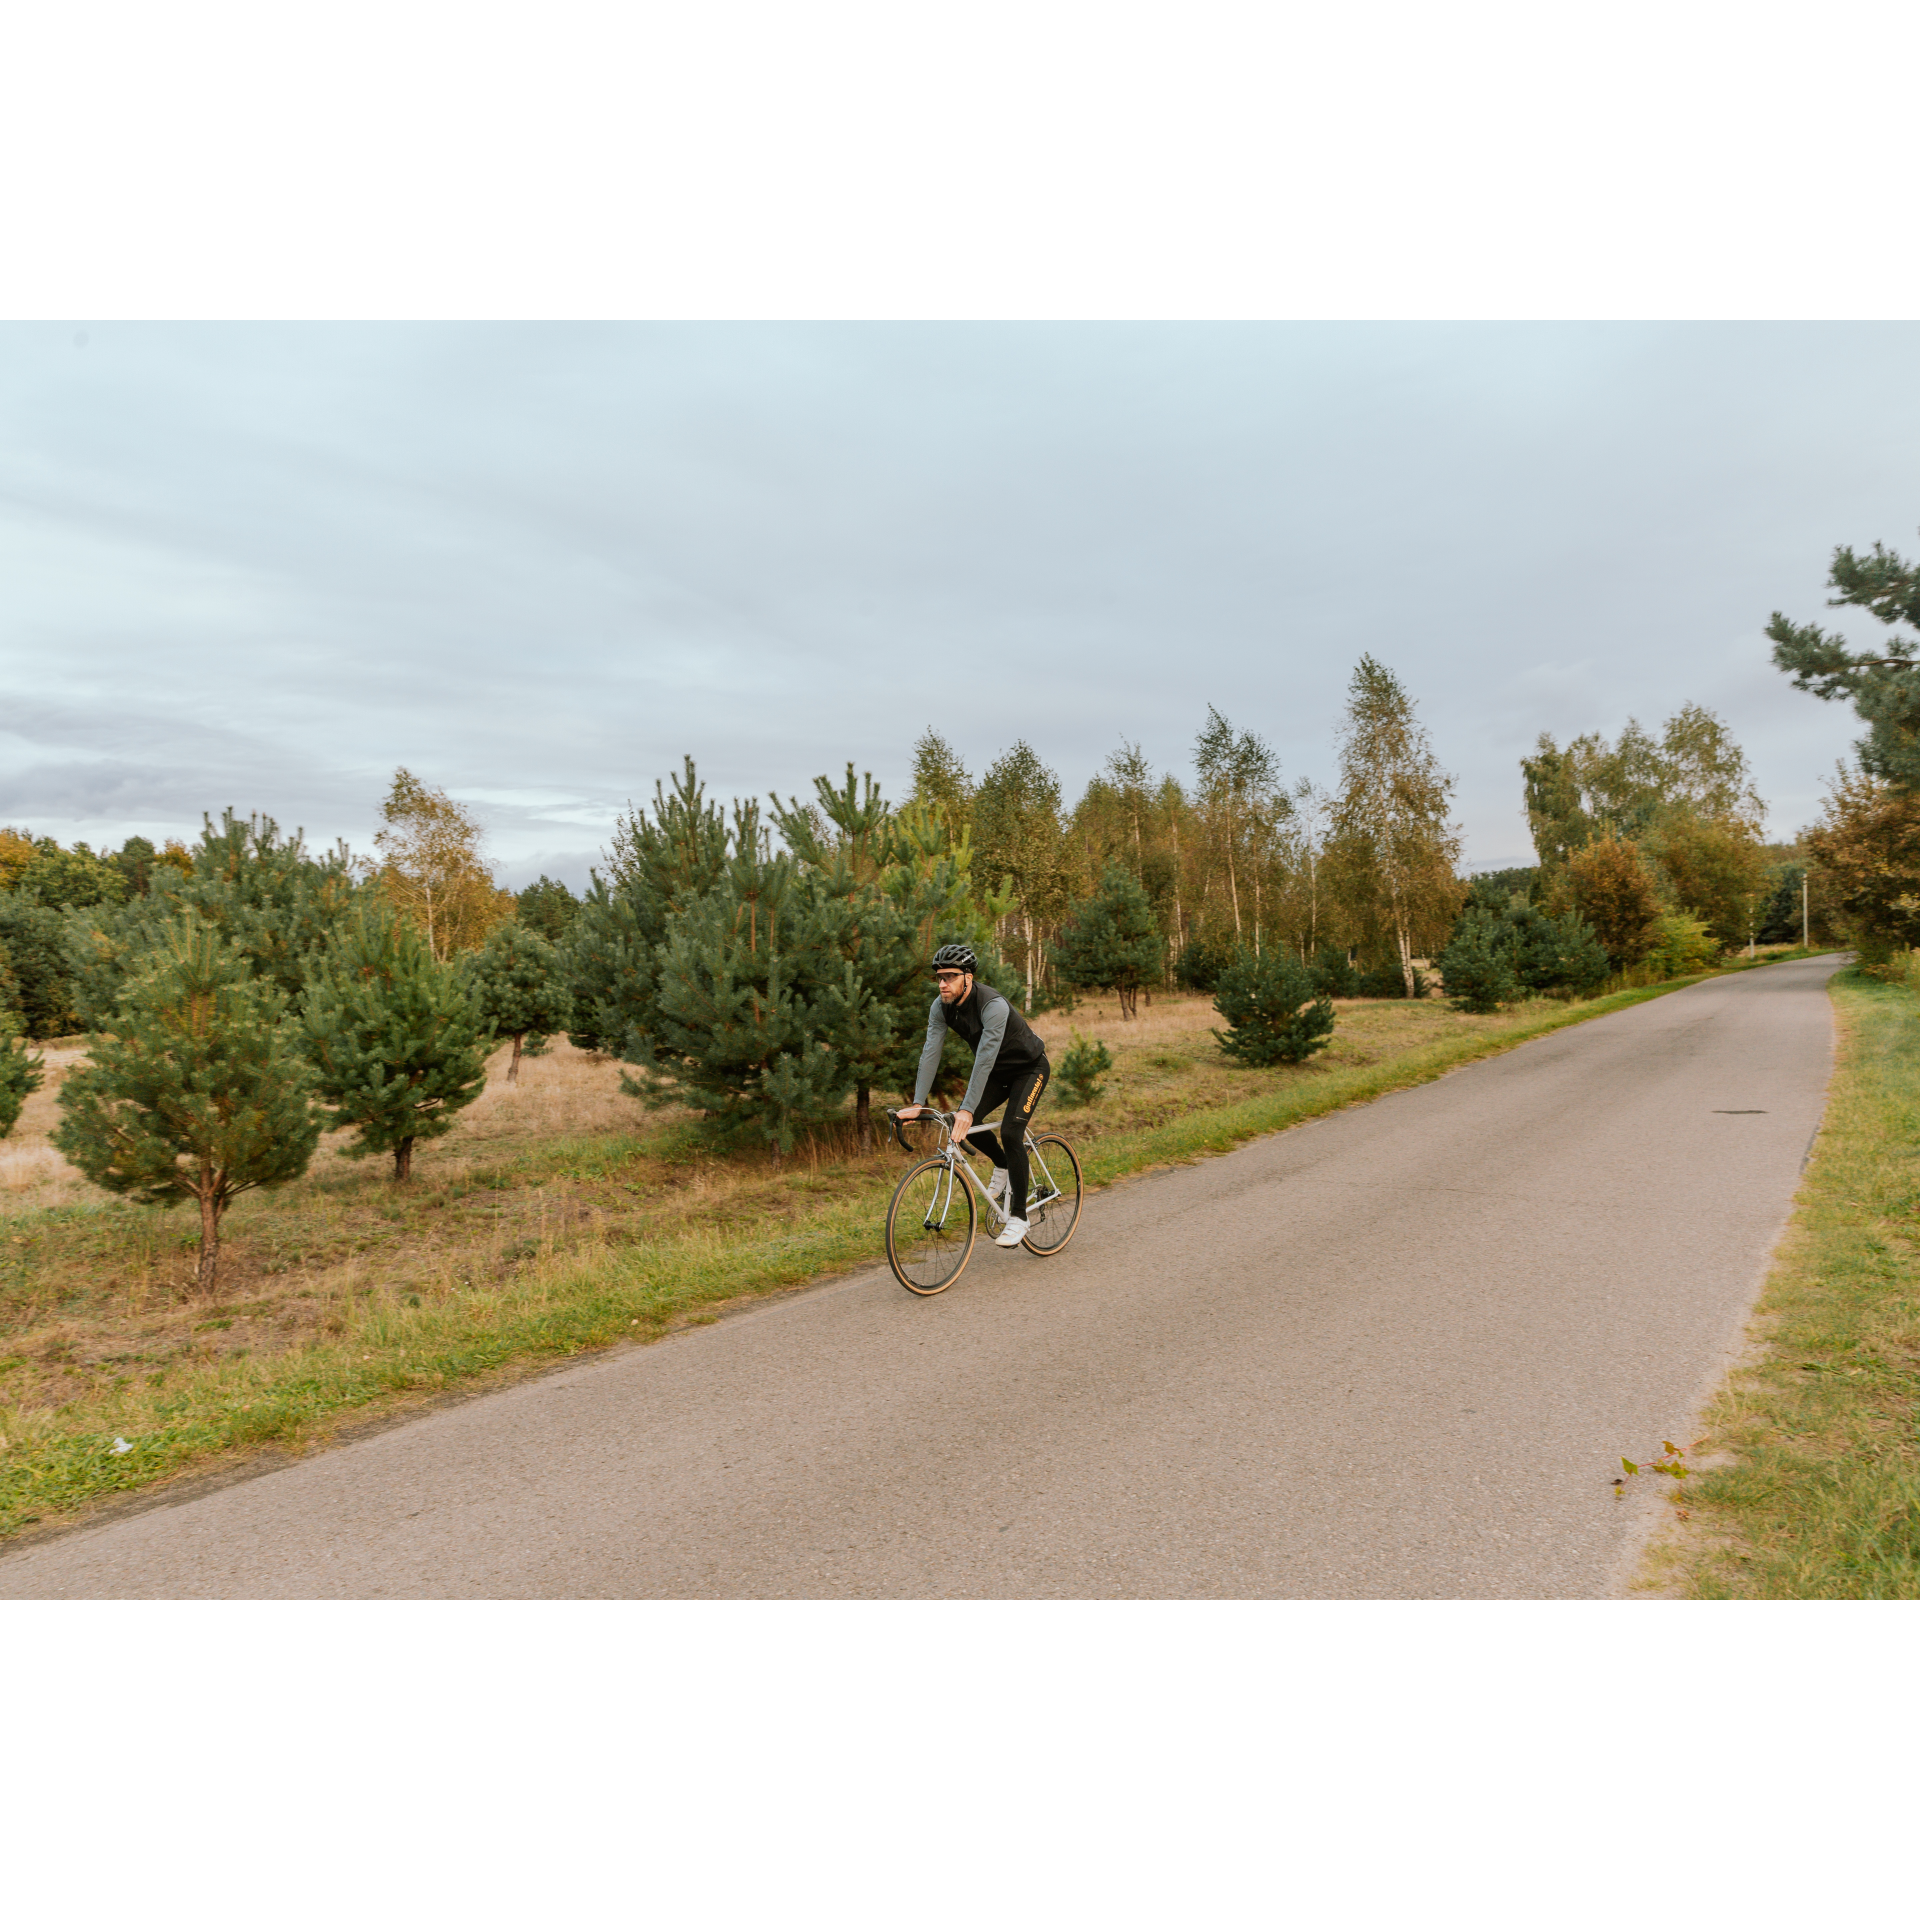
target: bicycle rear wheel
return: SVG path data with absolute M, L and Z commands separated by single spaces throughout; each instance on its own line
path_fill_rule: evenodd
M 916 1163 L 901 1180 L 889 1207 L 886 1224 L 886 1250 L 890 1267 L 902 1286 L 922 1297 L 940 1293 L 958 1278 L 970 1256 L 975 1240 L 975 1204 L 970 1184 L 941 1156 Z
M 1081 1173 L 1077 1158 L 1065 1139 L 1056 1134 L 1028 1135 L 1029 1195 L 1027 1206 L 1028 1233 L 1020 1244 L 1036 1256 L 1045 1257 L 1064 1249 L 1077 1227 L 1082 1197 Z

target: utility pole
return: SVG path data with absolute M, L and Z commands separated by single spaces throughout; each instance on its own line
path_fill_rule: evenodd
M 1803 870 L 1802 890 L 1803 894 L 1803 948 L 1810 951 L 1810 920 L 1808 906 L 1808 874 Z

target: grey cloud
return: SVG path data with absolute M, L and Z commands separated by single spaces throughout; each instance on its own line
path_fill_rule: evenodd
M 1328 778 L 1345 679 L 1363 649 L 1402 672 L 1459 784 L 1472 857 L 1525 858 L 1515 761 L 1538 734 L 1657 720 L 1689 698 L 1720 707 L 1752 750 L 1781 831 L 1803 821 L 1852 721 L 1793 692 L 1767 664 L 1759 630 L 1775 605 L 1818 615 L 1827 552 L 1835 542 L 1912 541 L 1920 513 L 1920 393 L 1913 327 L 1023 326 L 249 327 L 97 327 L 82 354 L 62 328 L 0 328 L 0 635 L 11 698 L 0 725 L 95 754 L 98 764 L 7 755 L 3 806 L 66 834 L 235 802 L 365 843 L 394 764 L 481 800 L 506 872 L 549 859 L 577 881 L 614 811 L 692 751 L 719 792 L 793 792 L 852 757 L 898 788 L 914 735 L 937 723 L 977 768 L 1023 735 L 1077 788 L 1123 735 L 1178 772 L 1209 700 L 1273 738 L 1291 774 Z

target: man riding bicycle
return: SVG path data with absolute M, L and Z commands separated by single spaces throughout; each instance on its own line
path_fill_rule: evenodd
M 953 1124 L 953 1140 L 993 1162 L 996 1169 L 987 1185 L 990 1200 L 1007 1208 L 1007 1221 L 995 1244 L 1017 1247 L 1027 1234 L 1028 1166 L 1026 1128 L 1051 1075 L 1044 1043 L 1003 996 L 975 978 L 976 954 L 966 945 L 948 944 L 937 950 L 931 961 L 939 996 L 933 1001 L 912 1104 L 899 1110 L 901 1121 L 919 1117 L 938 1072 L 948 1031 L 958 1033 L 975 1052 L 974 1069 Z M 971 1126 L 1004 1103 L 1007 1111 L 997 1139 L 991 1131 L 970 1140 Z

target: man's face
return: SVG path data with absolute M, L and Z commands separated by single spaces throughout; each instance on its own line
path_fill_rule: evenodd
M 970 985 L 972 976 L 962 971 L 944 969 L 935 974 L 938 989 L 942 1002 L 950 1006 L 963 1000 Z

